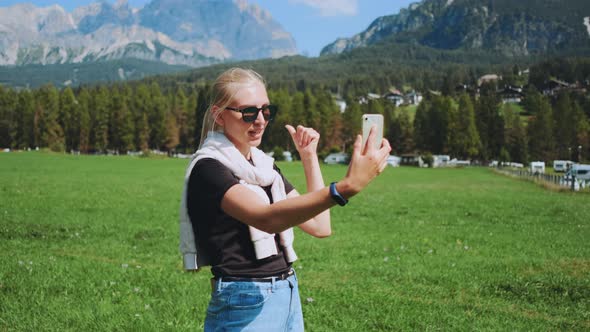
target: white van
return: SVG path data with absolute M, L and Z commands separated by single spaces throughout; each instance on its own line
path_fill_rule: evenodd
M 590 165 L 588 164 L 573 164 L 570 170 L 566 175 L 567 178 L 573 174 L 577 180 L 581 180 L 590 181 Z
M 530 172 L 534 173 L 535 174 L 544 174 L 545 172 L 545 163 L 541 161 L 534 161 L 530 163 Z
M 553 163 L 553 168 L 555 172 L 566 172 L 573 163 L 572 161 L 568 160 L 554 160 Z

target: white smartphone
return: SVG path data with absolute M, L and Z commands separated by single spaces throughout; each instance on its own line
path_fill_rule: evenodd
M 370 130 L 373 125 L 375 125 L 377 130 L 374 142 L 376 149 L 380 149 L 383 136 L 383 115 L 379 114 L 363 114 L 362 119 L 362 132 L 363 130 L 362 139 L 362 146 L 364 147 L 369 135 Z

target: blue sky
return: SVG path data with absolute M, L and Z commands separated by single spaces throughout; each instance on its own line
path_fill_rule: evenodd
M 396 14 L 399 10 L 418 0 L 246 0 L 250 3 L 255 3 L 268 10 L 276 21 L 280 23 L 284 29 L 291 33 L 296 41 L 299 52 L 304 55 L 311 56 L 319 56 L 320 49 L 340 37 L 350 37 L 366 29 L 373 20 L 380 16 Z M 70 12 L 75 8 L 96 1 L 90 0 L 69 1 L 65 0 L 31 0 L 27 1 L 11 0 L 0 0 L 0 8 L 14 4 L 28 2 L 40 6 L 46 6 L 54 4 L 58 4 Z M 148 0 L 127 0 L 132 7 L 141 7 L 150 1 Z M 110 0 L 113 4 L 116 0 Z

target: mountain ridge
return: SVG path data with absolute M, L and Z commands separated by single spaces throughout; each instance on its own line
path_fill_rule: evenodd
M 425 0 L 419 3 L 414 3 L 403 9 L 397 14 L 380 17 L 373 21 L 367 29 L 349 38 L 340 38 L 323 48 L 320 55 L 341 53 L 381 42 L 398 43 L 414 43 L 439 49 L 475 49 L 494 50 L 506 55 L 518 56 L 556 51 L 566 48 L 576 47 L 581 44 L 590 45 L 590 2 L 578 0 L 523 0 L 518 2 L 505 0 Z
M 153 0 L 141 9 L 131 8 L 125 0 L 112 4 L 103 1 L 76 8 L 70 14 L 58 5 L 39 7 L 29 4 L 19 4 L 8 7 L 0 7 L 0 65 L 53 64 L 75 63 L 130 58 L 163 62 L 169 64 L 197 67 L 227 60 L 238 60 L 277 57 L 296 54 L 297 50 L 292 36 L 277 23 L 268 12 L 254 4 L 249 4 L 243 0 L 222 0 L 214 2 L 203 0 Z M 222 14 L 230 22 L 240 22 L 245 24 L 227 24 L 209 17 L 218 17 L 210 13 Z M 200 21 L 193 18 L 200 17 Z

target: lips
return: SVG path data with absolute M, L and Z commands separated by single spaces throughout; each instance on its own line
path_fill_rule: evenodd
M 257 139 L 261 138 L 264 132 L 264 128 L 255 128 L 248 131 L 248 136 L 252 139 Z

